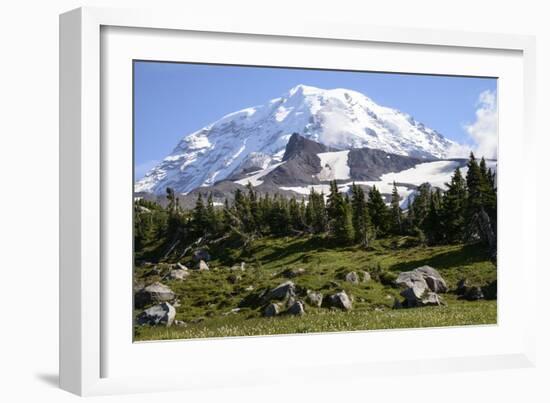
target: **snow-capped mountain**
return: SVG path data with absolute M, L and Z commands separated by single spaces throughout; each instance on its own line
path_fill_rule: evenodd
M 276 169 L 283 161 L 286 146 L 292 134 L 297 133 L 306 138 L 331 148 L 332 152 L 368 147 L 394 154 L 429 160 L 446 157 L 448 150 L 456 144 L 406 114 L 392 108 L 381 106 L 359 92 L 345 89 L 323 89 L 302 85 L 298 85 L 279 98 L 274 99 L 263 105 L 247 108 L 227 115 L 207 126 L 184 137 L 167 157 L 135 184 L 135 191 L 160 194 L 165 192 L 166 187 L 172 187 L 178 192 L 187 193 L 201 186 L 210 186 L 219 181 L 238 175 L 269 169 Z M 321 172 L 321 178 L 330 176 L 331 172 Z M 327 155 L 326 158 L 339 159 L 340 155 Z

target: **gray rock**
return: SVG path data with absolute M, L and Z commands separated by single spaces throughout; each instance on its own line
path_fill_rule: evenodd
M 174 320 L 173 325 L 179 327 L 186 327 L 187 325 L 184 321 L 176 320 Z
M 268 293 L 263 298 L 268 301 L 275 300 L 283 300 L 289 298 L 294 297 L 296 293 L 296 289 L 295 284 L 291 281 L 287 281 L 268 291 Z
M 301 301 L 295 301 L 288 309 L 286 312 L 291 315 L 300 316 L 304 314 L 305 314 L 305 310 L 304 303 Z
M 468 280 L 464 278 L 457 283 L 456 290 L 456 294 L 462 296 L 464 295 L 466 291 L 469 286 Z
M 372 279 L 370 273 L 366 271 L 362 271 L 363 281 L 364 282 L 368 282 Z
M 417 272 L 422 274 L 428 285 L 431 291 L 438 293 L 443 293 L 447 292 L 448 288 L 444 280 L 437 270 L 430 266 L 425 265 L 425 266 L 420 267 L 413 270 Z
M 202 260 L 203 261 L 207 261 L 211 260 L 211 257 L 207 250 L 202 249 L 198 249 L 193 252 L 192 257 L 193 261 L 198 262 Z
M 359 282 L 359 277 L 356 272 L 350 272 L 345 275 L 345 280 L 350 283 L 354 284 L 358 284 Z
M 412 308 L 416 307 L 431 306 L 439 306 L 444 304 L 440 296 L 436 293 L 428 289 L 421 290 L 421 287 L 415 286 L 417 287 L 410 287 L 402 291 L 401 294 L 405 299 L 401 305 L 403 307 Z
M 208 271 L 210 270 L 209 267 L 204 260 L 200 260 L 198 266 L 198 270 L 201 271 Z
M 483 292 L 480 286 L 474 286 L 472 287 L 467 287 L 465 292 L 463 296 L 463 298 L 469 301 L 474 301 L 479 300 L 484 298 Z
M 160 282 L 156 282 L 143 288 L 139 290 L 135 293 L 134 299 L 134 303 L 137 308 L 141 308 L 147 305 L 155 303 L 167 302 L 171 301 L 175 299 L 175 294 L 170 288 Z
M 429 291 L 431 292 L 426 293 L 422 299 L 421 302 L 421 306 L 437 306 L 444 305 L 444 304 L 441 298 L 437 293 L 433 292 Z
M 309 290 L 306 297 L 306 301 L 312 306 L 319 307 L 321 307 L 323 299 L 323 297 L 322 293 L 310 291 Z
M 326 298 L 328 307 L 334 307 L 345 310 L 351 310 L 352 308 L 352 302 L 350 298 L 346 293 L 345 291 L 342 291 L 335 294 L 331 295 Z
M 189 273 L 187 270 L 179 269 L 174 269 L 170 271 L 168 277 L 172 280 L 184 280 L 188 275 L 189 277 Z
M 427 288 L 428 286 L 422 274 L 414 271 L 409 271 L 407 272 L 402 272 L 397 276 L 399 277 L 395 280 L 395 284 L 403 288 L 411 288 L 415 286 L 415 285 L 419 285 L 420 287 Z
M 171 326 L 174 320 L 176 314 L 176 310 L 173 306 L 166 302 L 159 304 L 155 305 L 147 309 L 137 316 L 137 323 L 140 325 L 148 325 L 153 326 L 162 325 L 167 327 Z
M 279 314 L 280 310 L 279 305 L 274 303 L 270 303 L 264 310 L 263 315 L 265 317 L 273 317 Z
M 429 266 L 423 266 L 410 271 L 400 273 L 395 283 L 399 286 L 410 288 L 415 286 L 416 284 L 421 283 L 425 284 L 432 292 L 441 293 L 447 292 L 447 286 L 444 280 L 438 272 L 433 268 Z
M 412 286 L 405 289 L 401 291 L 400 295 L 405 298 L 407 307 L 414 307 L 422 305 L 422 300 L 429 290 L 428 286 L 427 286 L 426 282 L 415 282 Z

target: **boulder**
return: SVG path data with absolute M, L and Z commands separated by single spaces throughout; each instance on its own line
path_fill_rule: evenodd
M 482 290 L 481 287 L 477 286 L 473 286 L 471 287 L 467 287 L 462 297 L 464 299 L 468 301 L 474 301 L 479 300 L 484 298 L 484 295 Z
M 405 288 L 400 294 L 401 296 L 405 298 L 405 304 L 407 307 L 411 307 L 422 306 L 422 301 L 425 295 L 429 292 L 429 288 L 425 281 L 423 282 L 416 282 L 410 287 Z
M 207 250 L 203 249 L 198 249 L 193 252 L 192 257 L 193 261 L 198 262 L 202 260 L 203 261 L 207 261 L 211 260 L 211 257 Z
M 179 269 L 172 269 L 169 273 L 168 277 L 172 280 L 184 280 L 188 275 L 189 277 L 189 273 L 187 270 Z
M 350 272 L 345 275 L 345 280 L 350 283 L 354 284 L 358 284 L 359 282 L 359 277 L 356 272 Z
M 201 271 L 208 271 L 210 270 L 209 267 L 204 260 L 200 260 L 198 266 L 198 270 Z
M 273 303 L 269 303 L 271 304 L 267 305 L 263 312 L 263 316 L 266 317 L 273 317 L 279 314 L 280 309 L 278 304 Z
M 140 325 L 146 325 L 155 326 L 160 325 L 168 327 L 171 326 L 175 319 L 176 311 L 174 307 L 168 303 L 164 302 L 150 307 L 137 316 L 137 323 Z
M 444 304 L 441 298 L 438 294 L 434 292 L 429 290 L 429 288 L 422 290 L 421 287 L 409 287 L 401 292 L 401 295 L 405 298 L 401 305 L 403 307 L 412 308 L 416 307 L 431 306 L 439 306 Z M 394 302 L 394 308 L 396 305 Z
M 372 279 L 370 273 L 366 271 L 362 271 L 362 273 L 361 271 L 363 279 L 362 281 L 364 282 L 368 282 Z
M 304 303 L 301 301 L 296 301 L 287 309 L 286 313 L 287 313 L 291 315 L 300 316 L 304 314 L 305 314 L 305 310 Z
M 457 283 L 456 290 L 456 294 L 462 296 L 464 295 L 466 291 L 469 286 L 467 279 L 463 278 Z
M 311 306 L 320 307 L 321 307 L 323 299 L 323 297 L 322 293 L 310 291 L 307 292 L 306 300 Z
M 396 285 L 397 285 L 403 288 L 412 288 L 416 286 L 424 288 L 429 288 L 424 278 L 420 273 L 413 271 L 409 271 L 407 272 L 401 272 L 398 277 L 395 281 Z
M 290 298 L 295 296 L 296 292 L 296 288 L 295 284 L 291 281 L 287 281 L 268 291 L 264 297 L 264 299 L 268 301 L 275 300 L 282 300 Z
M 425 265 L 425 266 L 420 267 L 413 270 L 422 274 L 428 285 L 431 291 L 438 293 L 443 293 L 447 292 L 448 288 L 444 280 L 437 270 L 430 266 Z
M 141 308 L 147 305 L 154 303 L 168 302 L 175 299 L 175 294 L 170 288 L 163 284 L 158 282 L 156 282 L 143 288 L 139 290 L 135 294 L 134 299 L 134 303 L 136 308 Z
M 344 290 L 335 294 L 331 295 L 326 298 L 326 305 L 344 310 L 352 310 L 352 302 L 350 298 Z
M 437 293 L 433 292 L 429 291 L 431 292 L 426 293 L 422 299 L 421 302 L 421 306 L 437 306 L 444 305 L 444 304 L 441 298 Z
M 429 266 L 422 266 L 411 271 L 405 272 L 401 272 L 395 282 L 399 286 L 410 288 L 415 286 L 418 283 L 425 283 L 432 292 L 441 293 L 445 293 L 448 289 L 446 283 L 437 270 Z

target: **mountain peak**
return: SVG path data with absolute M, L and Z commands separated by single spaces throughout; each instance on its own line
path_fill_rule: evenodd
M 334 149 L 344 150 L 366 147 L 400 155 L 428 159 L 445 157 L 449 149 L 454 143 L 406 114 L 391 108 L 380 106 L 363 94 L 356 91 L 342 88 L 326 89 L 300 84 L 287 91 L 287 95 L 270 101 L 265 104 L 231 113 L 197 131 L 184 136 L 172 153 L 135 185 L 136 192 L 163 193 L 167 185 L 184 194 L 200 186 L 208 186 L 225 179 L 236 173 L 256 168 L 268 168 L 283 161 L 286 147 L 295 132 L 304 138 Z M 303 141 L 295 136 L 293 141 Z
M 295 95 L 306 95 L 320 93 L 327 90 L 324 90 L 317 87 L 305 85 L 306 84 L 298 84 L 287 92 L 288 96 L 291 97 Z

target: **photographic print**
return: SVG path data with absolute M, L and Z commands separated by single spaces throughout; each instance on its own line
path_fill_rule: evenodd
M 498 137 L 497 78 L 479 77 L 144 61 L 133 61 L 133 171 L 134 341 L 138 341 L 478 325 L 497 324 L 497 155 Z

